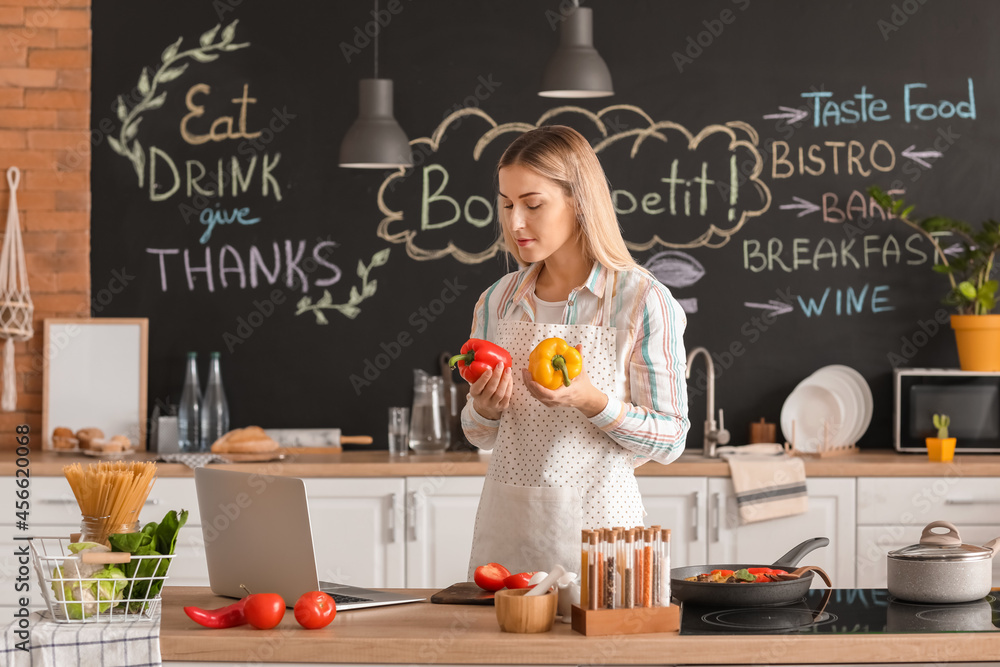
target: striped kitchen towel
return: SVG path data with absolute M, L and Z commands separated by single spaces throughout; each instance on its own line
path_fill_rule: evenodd
M 157 667 L 161 666 L 159 610 L 152 620 L 126 620 L 121 622 L 61 623 L 53 622 L 47 610 L 29 614 L 27 621 L 29 639 L 24 640 L 16 633 L 23 628 L 17 621 L 6 627 L 0 640 L 0 664 L 12 667 L 68 667 L 77 665 L 87 667 Z
M 212 463 L 229 463 L 232 461 L 224 456 L 208 452 L 202 453 L 178 453 L 160 454 L 157 460 L 170 463 L 182 463 L 192 469 Z
M 743 523 L 751 523 L 804 513 L 809 510 L 804 462 L 799 458 L 788 456 L 780 444 L 761 443 L 737 447 L 719 448 L 719 455 L 728 462 L 740 516 Z

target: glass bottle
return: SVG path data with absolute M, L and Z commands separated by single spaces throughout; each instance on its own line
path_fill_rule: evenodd
M 222 383 L 220 365 L 220 352 L 212 352 L 208 382 L 201 405 L 201 451 L 210 451 L 211 445 L 229 430 L 229 411 Z
M 186 374 L 178 411 L 178 426 L 179 448 L 181 452 L 193 452 L 198 451 L 200 444 L 200 410 L 201 394 L 195 352 L 189 352 L 188 357 Z

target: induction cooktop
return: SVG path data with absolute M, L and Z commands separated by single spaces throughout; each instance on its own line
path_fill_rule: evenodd
M 811 589 L 805 598 L 787 605 L 765 607 L 719 608 L 683 604 L 680 631 L 682 635 L 725 634 L 790 634 L 794 633 L 843 634 L 919 633 L 946 632 L 1000 632 L 1000 604 L 997 591 L 975 602 L 937 605 L 916 604 L 893 598 L 886 589 Z

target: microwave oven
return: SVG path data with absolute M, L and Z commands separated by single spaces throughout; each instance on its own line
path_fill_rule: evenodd
M 950 416 L 949 437 L 957 437 L 956 452 L 969 453 L 1000 453 L 1000 372 L 977 372 L 952 369 L 896 369 L 894 375 L 895 410 L 894 417 L 895 449 L 902 452 L 926 452 L 925 437 L 936 437 L 937 431 L 931 420 L 935 412 Z

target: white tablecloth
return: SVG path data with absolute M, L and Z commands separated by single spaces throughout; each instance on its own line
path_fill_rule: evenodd
M 16 622 L 6 627 L 0 640 L 0 665 L 12 667 L 68 667 L 75 665 L 90 667 L 158 667 L 162 664 L 159 642 L 160 626 L 159 611 L 153 620 L 132 620 L 110 623 L 57 623 L 51 620 L 47 611 L 32 613 L 29 618 L 30 652 L 16 648 L 21 639 L 14 633 L 18 628 Z

